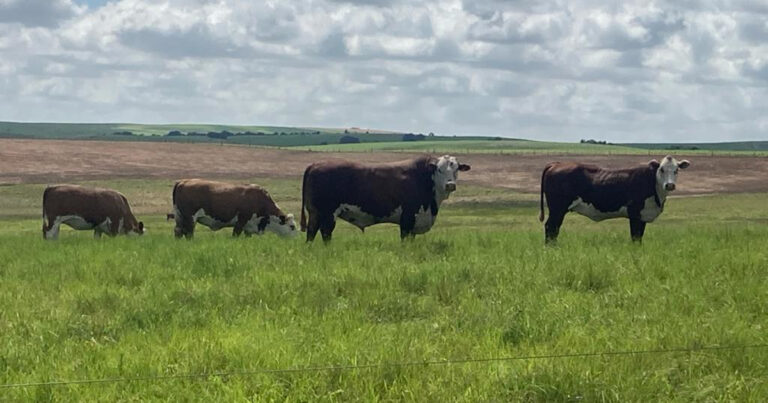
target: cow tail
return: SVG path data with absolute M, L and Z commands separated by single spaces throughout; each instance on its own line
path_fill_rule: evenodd
M 307 185 L 308 179 L 311 166 L 306 168 L 303 176 L 302 187 L 302 196 L 301 211 L 300 224 L 300 228 L 302 232 L 306 232 L 307 228 L 306 216 L 305 215 L 307 199 L 307 190 L 308 192 Z
M 547 171 L 551 168 L 551 164 L 548 164 L 544 169 L 542 173 L 541 179 L 540 192 L 540 207 L 539 222 L 543 222 L 545 217 L 544 208 L 544 200 L 545 182 L 545 178 Z
M 43 195 L 42 208 L 42 214 L 43 226 L 47 227 L 48 224 L 46 214 L 47 199 L 50 191 L 51 191 L 52 187 L 48 186 L 44 191 Z
M 176 212 L 177 208 L 177 190 L 181 181 L 177 181 L 174 185 L 172 193 L 172 203 L 174 207 L 173 212 L 167 214 L 167 220 L 174 219 L 175 219 Z

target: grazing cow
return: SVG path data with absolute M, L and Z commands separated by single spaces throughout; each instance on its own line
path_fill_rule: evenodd
M 238 185 L 197 179 L 178 180 L 173 189 L 173 197 L 174 213 L 167 216 L 175 219 L 174 235 L 178 238 L 183 236 L 189 239 L 193 236 L 195 224 L 200 223 L 215 231 L 227 227 L 233 227 L 233 236 L 239 236 L 243 231 L 247 237 L 253 234 L 262 235 L 266 229 L 281 236 L 293 236 L 297 234 L 294 216 L 284 214 L 264 188 L 256 185 Z
M 58 239 L 60 224 L 66 224 L 77 230 L 94 230 L 94 237 L 98 238 L 104 233 L 113 236 L 120 234 L 143 234 L 145 230 L 143 223 L 138 221 L 132 213 L 128 202 L 125 196 L 115 190 L 96 188 L 88 188 L 76 185 L 58 185 L 47 187 L 43 194 L 43 225 L 42 229 L 44 239 Z
M 543 171 L 541 180 L 540 221 L 544 220 L 544 196 L 550 213 L 545 225 L 545 242 L 556 241 L 564 216 L 570 211 L 574 211 L 595 221 L 620 217 L 629 218 L 631 238 L 635 241 L 641 241 L 643 236 L 646 224 L 655 220 L 663 210 L 667 195 L 675 190 L 678 170 L 687 168 L 690 164 L 688 160 L 679 161 L 668 155 L 660 163 L 654 159 L 646 165 L 624 169 L 605 169 L 592 165 L 577 163 L 564 163 L 556 162 L 548 164 Z
M 330 241 L 337 217 L 350 223 L 363 230 L 369 226 L 380 223 L 399 223 L 401 239 L 425 233 L 433 226 L 441 203 L 455 190 L 458 172 L 470 170 L 470 166 L 458 163 L 455 157 L 445 155 L 438 158 L 424 156 L 411 160 L 386 164 L 363 164 L 346 161 L 329 161 L 312 164 L 305 171 L 303 178 L 301 224 L 301 230 L 307 232 L 307 242 L 313 241 L 319 229 L 325 242 Z M 305 209 L 309 216 L 308 223 L 305 215 Z

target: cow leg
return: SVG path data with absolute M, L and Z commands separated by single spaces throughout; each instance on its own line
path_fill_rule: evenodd
M 545 224 L 545 243 L 550 243 L 556 241 L 558 237 L 560 228 L 562 224 L 564 217 L 567 212 L 567 209 L 557 209 L 549 208 L 549 216 Z
M 233 231 L 233 237 L 237 237 L 242 233 L 244 228 L 248 222 L 249 218 L 246 215 L 240 214 L 237 216 L 237 220 L 234 226 Z
M 646 223 L 638 218 L 630 218 L 630 230 L 632 241 L 638 242 L 642 242 L 642 238 L 644 234 Z
M 48 225 L 43 224 L 43 235 L 44 239 L 53 240 L 59 239 L 58 238 L 60 223 L 55 217 L 52 221 L 48 216 Z
M 323 216 L 320 220 L 320 230 L 324 243 L 327 244 L 331 241 L 332 233 L 335 228 L 336 223 L 334 215 L 330 214 Z
M 309 210 L 309 217 L 307 227 L 307 233 L 306 242 L 312 242 L 315 238 L 318 231 L 320 227 L 318 217 L 318 211 Z
M 405 212 L 405 211 L 401 214 L 400 223 L 400 231 L 401 241 L 408 239 L 412 239 L 416 237 L 413 231 L 415 224 L 415 214 L 411 212 Z
M 98 226 L 94 228 L 94 239 L 100 239 L 102 235 L 102 232 Z
M 187 239 L 191 239 L 193 236 L 195 225 L 196 224 L 193 217 L 182 214 L 179 211 L 179 214 L 176 214 L 175 220 L 176 224 L 174 230 L 174 234 L 176 238 L 184 237 Z

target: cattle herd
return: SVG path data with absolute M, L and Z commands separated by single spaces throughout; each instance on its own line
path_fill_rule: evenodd
M 313 241 L 319 231 L 325 243 L 330 241 L 337 217 L 361 229 L 380 223 L 399 224 L 401 240 L 429 231 L 434 224 L 441 205 L 456 188 L 458 172 L 471 170 L 469 165 L 459 163 L 455 157 L 445 155 L 440 157 L 423 156 L 410 160 L 386 164 L 363 164 L 345 161 L 329 161 L 315 163 L 306 168 L 303 177 L 300 228 L 307 233 L 307 242 Z M 654 160 L 645 165 L 623 169 L 605 169 L 589 164 L 556 162 L 546 165 L 541 175 L 540 221 L 544 221 L 544 200 L 547 204 L 549 216 L 545 224 L 545 242 L 556 241 L 565 213 L 574 211 L 596 221 L 620 217 L 629 218 L 631 239 L 641 241 L 647 223 L 655 220 L 662 213 L 668 193 L 675 190 L 678 171 L 691 165 L 667 155 L 661 162 Z M 285 237 L 296 236 L 297 230 L 294 216 L 281 210 L 266 189 L 256 185 L 237 185 L 198 179 L 185 179 L 175 183 L 172 194 L 173 211 L 167 218 L 175 220 L 174 234 L 178 238 L 192 238 L 197 222 L 214 230 L 233 226 L 233 236 L 259 234 L 269 231 Z M 135 218 L 125 196 L 115 190 L 68 185 L 47 186 L 43 194 L 43 238 L 57 240 L 60 224 L 66 224 L 77 230 L 94 230 L 94 236 L 145 233 L 144 224 Z

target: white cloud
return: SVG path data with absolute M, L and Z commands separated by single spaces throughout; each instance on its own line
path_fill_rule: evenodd
M 764 88 L 768 82 L 768 9 L 763 2 L 750 0 L 670 1 L 625 1 L 608 6 L 597 0 L 465 0 L 270 1 L 226 0 L 116 0 L 94 9 L 76 5 L 70 0 L 0 0 L 0 90 L 8 101 L 0 104 L 0 120 L 78 121 L 201 122 L 372 127 L 449 134 L 479 134 L 569 140 L 586 137 L 620 141 L 709 140 L 766 138 L 768 98 Z

